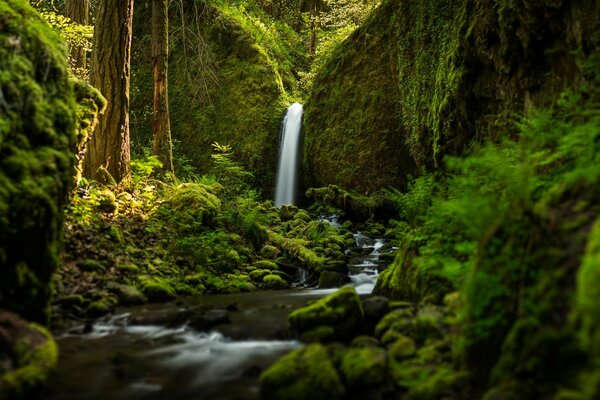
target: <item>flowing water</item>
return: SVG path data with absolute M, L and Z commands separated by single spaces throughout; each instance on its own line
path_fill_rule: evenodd
M 281 141 L 280 145 L 279 156 L 275 194 L 275 206 L 279 207 L 284 204 L 294 204 L 296 199 L 298 170 L 301 144 L 301 129 L 303 109 L 302 105 L 298 103 L 294 103 L 288 108 L 282 123 Z
M 54 332 L 60 347 L 60 358 L 47 400 L 96 400 L 113 399 L 122 400 L 229 399 L 251 400 L 260 398 L 258 375 L 280 356 L 302 345 L 294 339 L 287 322 L 287 314 L 311 300 L 325 296 L 337 289 L 298 288 L 287 290 L 204 296 L 163 304 L 154 304 L 118 310 L 114 315 L 96 321 L 92 324 L 80 324 Z M 356 241 L 348 267 L 351 284 L 359 294 L 367 295 L 371 293 L 381 266 L 378 259 L 384 246 L 391 247 L 382 239 L 371 239 L 357 231 L 354 236 Z M 184 322 L 194 310 L 225 315 L 209 330 L 197 330 L 188 324 L 174 323 L 179 315 L 186 315 Z M 340 226 L 336 216 L 322 217 L 334 226 Z M 298 278 L 306 283 L 308 277 L 305 270 Z

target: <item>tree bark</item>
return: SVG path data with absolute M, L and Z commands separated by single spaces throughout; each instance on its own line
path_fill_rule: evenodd
M 153 0 L 152 7 L 152 53 L 154 84 L 153 119 L 153 152 L 163 164 L 163 170 L 173 173 L 172 150 L 172 145 L 169 114 L 168 99 L 168 0 Z
M 77 23 L 83 25 L 87 25 L 89 18 L 89 0 L 65 0 L 65 16 Z M 87 64 L 85 48 L 79 46 L 70 46 L 69 50 L 71 59 L 73 62 L 72 68 L 79 69 L 85 70 Z
M 101 91 L 106 98 L 108 105 L 91 137 L 84 168 L 84 175 L 93 179 L 106 181 L 106 171 L 110 174 L 117 183 L 128 177 L 130 173 L 129 99 L 130 83 L 130 62 L 132 31 L 133 0 L 100 0 L 97 13 L 90 71 L 90 83 Z

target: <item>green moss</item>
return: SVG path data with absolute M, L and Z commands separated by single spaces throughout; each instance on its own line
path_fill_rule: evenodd
M 84 259 L 77 262 L 77 266 L 83 271 L 90 272 L 102 272 L 106 269 L 105 265 L 101 262 L 97 260 L 91 259 Z
M 305 268 L 321 271 L 325 266 L 324 264 L 326 259 L 317 255 L 317 254 L 310 249 L 306 247 L 309 243 L 305 240 L 299 239 L 286 238 L 274 232 L 269 232 L 269 239 L 279 247 L 286 251 L 290 255 L 298 259 Z
M 260 260 L 253 263 L 253 267 L 254 267 L 260 270 L 279 270 L 278 266 L 275 262 L 268 260 Z
M 271 270 L 266 270 L 260 269 L 262 270 L 255 270 L 250 272 L 249 277 L 255 282 L 262 282 L 263 278 L 268 275 L 271 274 Z
M 386 353 L 383 349 L 371 347 L 364 347 L 362 348 L 349 348 L 343 354 L 341 362 L 340 370 L 345 382 L 349 388 L 358 388 L 362 389 L 379 385 L 385 380 L 386 364 Z
M 148 299 L 148 300 L 156 302 L 169 301 L 175 298 L 175 291 L 173 287 L 165 280 L 157 278 L 140 277 L 140 286 L 141 291 Z
M 49 378 L 49 374 L 56 364 L 58 360 L 58 348 L 56 343 L 49 332 L 41 326 L 31 323 L 28 328 L 43 336 L 43 340 L 37 340 L 33 344 L 29 338 L 21 339 L 14 350 L 16 361 L 16 368 L 5 374 L 0 377 L 0 397 L 4 397 L 14 399 L 29 399 L 37 397 L 40 393 L 43 386 Z M 27 338 L 31 335 L 27 333 Z
M 0 307 L 15 311 L 29 319 L 46 323 L 49 312 L 50 278 L 56 267 L 60 245 L 62 218 L 61 212 L 73 182 L 76 139 L 76 101 L 72 83 L 69 79 L 66 63 L 66 46 L 58 36 L 24 0 L 1 0 L 0 5 L 1 24 L 0 37 L 0 57 L 2 64 L 0 71 L 0 86 L 3 90 L 0 109 L 0 244 Z
M 361 302 L 354 288 L 349 286 L 340 289 L 330 295 L 302 308 L 296 310 L 289 315 L 289 320 L 293 328 L 301 334 L 314 328 L 320 326 L 330 326 L 334 328 L 336 338 L 342 340 L 351 338 L 361 326 L 364 316 Z
M 289 284 L 279 276 L 274 274 L 269 274 L 265 276 L 264 275 L 263 282 L 268 289 L 285 289 L 289 288 Z
M 401 360 L 416 355 L 416 346 L 415 342 L 412 338 L 405 336 L 399 336 L 389 347 L 388 354 L 396 360 Z
M 274 365 L 261 374 L 261 397 L 266 400 L 301 400 L 305 399 L 324 400 L 342 399 L 345 395 L 345 389 L 324 347 L 318 344 L 313 344 L 306 347 L 295 350 L 279 359 Z
M 324 325 L 316 327 L 305 332 L 301 336 L 302 342 L 307 343 L 327 343 L 331 342 L 335 340 L 335 331 L 333 327 Z

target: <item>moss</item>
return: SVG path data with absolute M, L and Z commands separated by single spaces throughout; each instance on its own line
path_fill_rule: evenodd
M 260 255 L 266 258 L 273 260 L 277 257 L 278 251 L 276 247 L 271 245 L 266 245 L 261 248 L 260 252 Z
M 286 238 L 274 232 L 269 232 L 269 239 L 279 247 L 286 251 L 290 255 L 296 258 L 301 262 L 303 267 L 317 271 L 321 271 L 325 266 L 326 259 L 319 256 L 310 249 L 306 247 L 309 243 L 307 241 L 300 239 L 296 239 Z
M 268 289 L 285 289 L 289 288 L 289 284 L 279 276 L 274 274 L 269 274 L 265 276 L 264 275 L 263 282 Z
M 338 290 L 332 294 L 309 305 L 294 311 L 289 316 L 289 320 L 293 328 L 301 334 L 314 328 L 320 326 L 330 326 L 334 328 L 336 338 L 341 340 L 348 339 L 355 335 L 357 330 L 361 328 L 364 316 L 361 302 L 354 288 L 348 286 Z
M 141 277 L 140 280 L 141 292 L 147 297 L 149 301 L 158 302 L 169 301 L 175 298 L 175 291 L 173 287 L 166 281 L 159 278 L 155 278 Z
M 107 289 L 115 294 L 120 304 L 127 305 L 131 305 L 144 304 L 149 300 L 135 287 L 128 285 L 111 282 L 107 285 Z M 179 292 L 179 290 L 176 291 Z
M 250 272 L 249 277 L 255 282 L 262 282 L 263 278 L 268 275 L 271 274 L 271 270 L 266 270 L 260 269 L 262 270 L 255 270 Z
M 38 397 L 47 381 L 50 373 L 58 361 L 58 347 L 51 335 L 46 329 L 39 325 L 33 323 L 29 325 L 29 332 L 20 332 L 21 338 L 13 350 L 15 354 L 15 368 L 0 377 L 0 397 L 4 398 L 19 399 L 29 399 Z
M 388 351 L 389 356 L 394 358 L 396 360 L 400 360 L 414 356 L 416 353 L 416 346 L 415 342 L 412 338 L 405 336 L 400 336 L 389 346 Z
M 349 348 L 343 353 L 340 369 L 344 380 L 349 388 L 358 388 L 362 389 L 379 385 L 384 381 L 386 369 L 386 353 L 383 349 L 371 347 L 365 347 L 361 348 Z
M 117 213 L 117 207 L 116 197 L 114 193 L 108 188 L 104 188 L 98 192 L 97 197 L 97 205 L 96 207 L 98 211 L 108 213 Z
M 278 266 L 275 262 L 268 260 L 260 260 L 253 263 L 253 267 L 264 270 L 279 270 Z
M 528 1 L 500 2 L 492 0 L 430 0 L 415 2 L 385 0 L 365 23 L 340 45 L 317 73 L 306 109 L 305 117 L 307 173 L 315 185 L 337 184 L 363 192 L 371 192 L 389 186 L 404 186 L 407 175 L 415 175 L 420 167 L 431 168 L 443 167 L 442 158 L 448 154 L 460 154 L 468 148 L 471 141 L 497 137 L 499 132 L 514 129 L 508 115 L 529 111 L 556 97 L 565 88 L 582 78 L 581 61 L 600 43 L 598 5 L 585 2 Z
M 272 366 L 261 374 L 261 398 L 268 400 L 301 400 L 305 399 L 324 400 L 342 399 L 345 395 L 345 389 L 324 347 L 319 344 L 313 344 L 306 347 L 298 349 L 282 357 Z
M 62 218 L 61 213 L 73 181 L 75 159 L 77 107 L 72 83 L 69 79 L 66 62 L 66 46 L 58 36 L 24 0 L 1 0 L 0 5 L 1 25 L 0 36 L 0 57 L 3 61 L 0 73 L 0 85 L 2 92 L 0 111 L 0 262 L 0 307 L 15 311 L 29 319 L 45 323 L 49 315 L 50 279 L 56 267 L 60 245 Z
M 333 327 L 324 325 L 316 327 L 305 332 L 301 336 L 302 342 L 307 343 L 327 343 L 331 342 L 335 340 L 335 331 Z
M 372 217 L 376 208 L 382 205 L 384 200 L 382 196 L 367 196 L 341 188 L 336 185 L 328 185 L 327 187 L 315 188 L 309 188 L 306 192 L 306 197 L 314 201 L 318 206 L 333 207 L 343 211 L 345 216 L 352 219 L 360 219 L 364 220 Z M 348 229 L 347 223 L 345 228 Z
M 159 211 L 159 216 L 163 218 L 171 219 L 180 224 L 184 232 L 189 231 L 193 232 L 203 226 L 209 226 L 213 225 L 216 217 L 221 208 L 221 200 L 213 193 L 217 190 L 215 187 L 202 184 L 192 183 L 186 183 L 178 186 L 172 195 L 163 205 Z
M 102 272 L 106 269 L 105 265 L 101 262 L 97 260 L 91 259 L 84 259 L 77 262 L 77 266 L 83 271 L 92 272 Z

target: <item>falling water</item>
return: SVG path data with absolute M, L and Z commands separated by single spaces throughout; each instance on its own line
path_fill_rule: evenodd
M 299 159 L 302 116 L 303 110 L 302 105 L 298 103 L 294 103 L 288 108 L 282 124 L 282 129 L 275 197 L 275 204 L 278 208 L 283 204 L 294 204 L 296 193 Z

